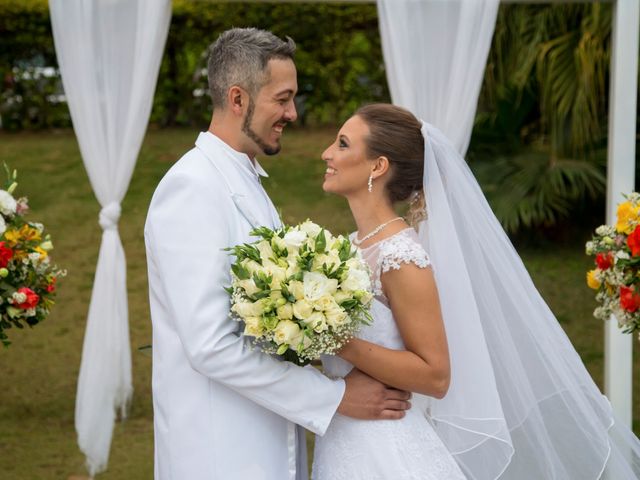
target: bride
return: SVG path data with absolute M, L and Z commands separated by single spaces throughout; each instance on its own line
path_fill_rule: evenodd
M 352 238 L 371 268 L 375 298 L 372 308 L 373 321 L 335 357 L 324 357 L 323 364 L 326 374 L 342 378 L 354 367 L 391 386 L 414 392 L 413 407 L 401 421 L 364 421 L 336 415 L 325 435 L 316 439 L 313 469 L 314 480 L 371 479 L 499 479 L 520 480 L 557 479 L 640 479 L 640 443 L 629 429 L 615 423 L 608 399 L 601 395 L 569 341 L 534 286 L 521 261 L 489 207 L 475 179 L 457 151 L 437 129 L 416 119 L 410 112 L 396 106 L 379 104 L 362 107 L 345 123 L 321 158 L 328 164 L 322 189 L 346 197 L 358 229 Z M 395 213 L 395 203 L 410 200 L 408 224 Z

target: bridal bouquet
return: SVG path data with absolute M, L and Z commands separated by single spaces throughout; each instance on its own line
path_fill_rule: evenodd
M 17 175 L 15 171 L 9 176 L 8 187 L 4 190 L 0 190 L 0 340 L 6 347 L 10 344 L 6 330 L 12 327 L 23 328 L 25 324 L 31 327 L 45 319 L 54 303 L 57 279 L 66 274 L 50 263 L 49 252 L 53 247 L 49 234 L 45 235 L 43 224 L 25 221 L 24 216 L 28 211 L 27 197 L 15 199 L 13 194 L 17 186 L 16 179 Z
M 250 233 L 260 238 L 256 242 L 227 248 L 237 258 L 231 268 L 232 285 L 227 289 L 232 299 L 231 318 L 244 322 L 244 336 L 253 337 L 253 343 L 266 353 L 275 353 L 294 363 L 305 364 L 323 354 L 334 354 L 352 337 L 361 325 L 370 322 L 368 307 L 372 299 L 371 283 L 368 268 L 347 237 L 334 235 L 308 220 L 299 225 L 272 230 L 263 226 Z
M 606 321 L 613 313 L 624 333 L 631 333 L 640 329 L 640 194 L 635 192 L 625 196 L 626 201 L 618 205 L 617 214 L 617 221 L 615 226 L 603 225 L 597 228 L 593 237 L 586 245 L 586 254 L 595 256 L 596 268 L 587 272 L 587 285 L 596 291 L 596 301 L 600 304 L 594 311 L 594 316 Z

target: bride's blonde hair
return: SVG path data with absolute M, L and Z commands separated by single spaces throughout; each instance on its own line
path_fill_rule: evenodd
M 405 109 L 391 104 L 370 104 L 362 107 L 356 111 L 354 115 L 359 117 L 368 125 L 370 133 L 365 139 L 367 151 L 367 157 L 373 159 L 384 155 L 389 160 L 391 177 L 386 184 L 387 195 L 392 203 L 410 200 L 410 206 L 406 221 L 414 227 L 425 217 L 425 206 L 423 190 L 424 152 L 424 140 L 421 130 L 422 124 L 412 113 Z

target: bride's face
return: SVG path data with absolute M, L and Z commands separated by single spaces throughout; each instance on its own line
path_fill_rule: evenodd
M 369 133 L 369 127 L 360 117 L 354 116 L 347 120 L 338 133 L 335 140 L 322 154 L 322 159 L 326 162 L 327 166 L 322 187 L 325 192 L 346 196 L 366 192 L 369 177 L 372 168 L 371 161 L 367 159 L 365 139 Z

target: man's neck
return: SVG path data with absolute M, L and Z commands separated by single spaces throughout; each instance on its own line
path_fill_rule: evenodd
M 248 156 L 254 163 L 256 154 L 256 153 L 247 149 L 242 140 L 240 127 L 223 118 L 218 117 L 214 114 L 209 127 L 208 131 L 213 134 L 233 149 Z

